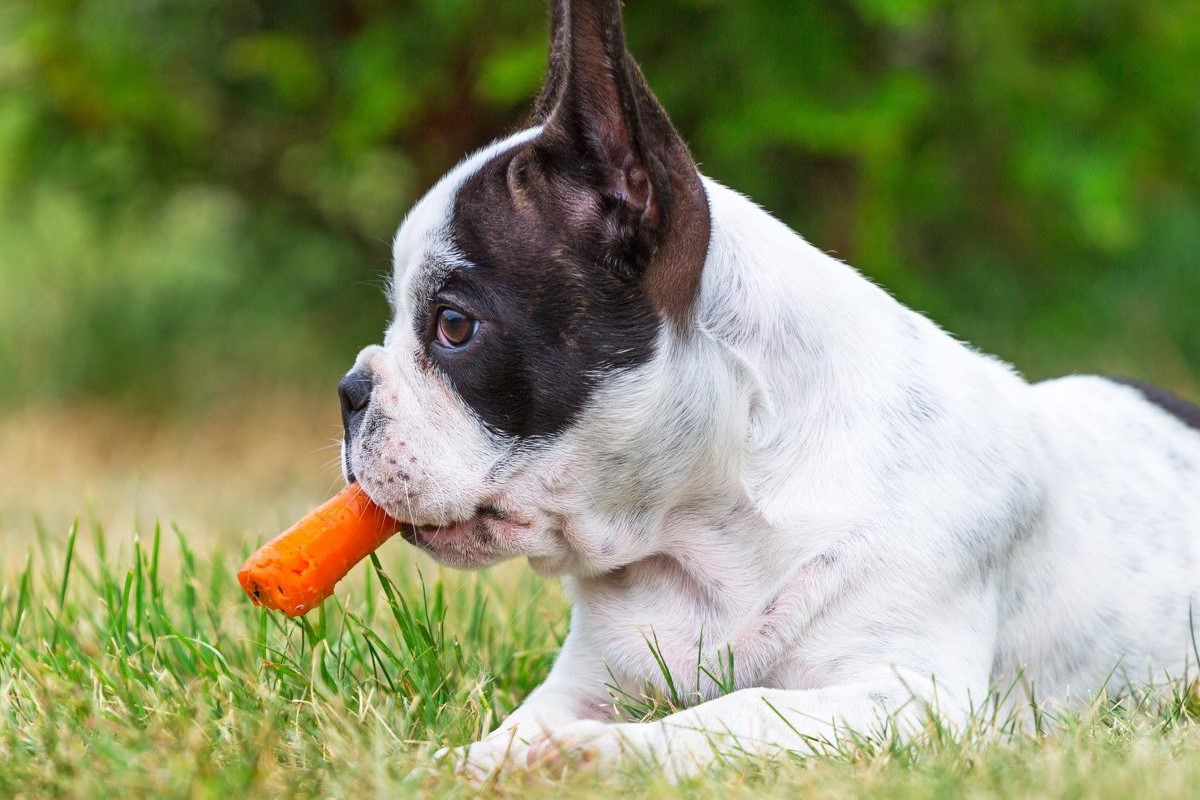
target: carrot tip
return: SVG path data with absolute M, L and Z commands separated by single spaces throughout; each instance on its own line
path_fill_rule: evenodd
M 399 530 L 400 523 L 374 504 L 356 484 L 350 484 L 335 496 L 308 514 L 290 528 L 255 551 L 237 574 L 239 582 L 253 604 L 280 611 L 294 618 L 306 613 L 332 594 L 335 586 L 353 567 Z

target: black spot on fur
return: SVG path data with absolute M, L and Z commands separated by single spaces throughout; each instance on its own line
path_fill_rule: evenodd
M 452 270 L 429 304 L 430 321 L 437 306 L 446 303 L 481 321 L 476 337 L 462 350 L 446 350 L 431 342 L 428 356 L 451 380 L 459 394 L 494 430 L 521 438 L 553 436 L 574 421 L 601 379 L 612 371 L 635 367 L 651 358 L 661 322 L 638 278 L 615 259 L 601 230 L 579 229 L 566 216 L 589 200 L 581 196 L 576 204 L 560 195 L 536 166 L 514 166 L 514 161 L 537 159 L 529 148 L 519 147 L 489 162 L 465 183 L 457 195 L 453 218 L 453 238 L 469 265 Z M 538 183 L 513 189 L 513 173 L 525 169 L 523 180 Z
M 1192 428 L 1200 431 L 1200 407 L 1165 390 L 1140 381 L 1118 378 L 1108 378 L 1113 382 L 1134 388 L 1140 392 L 1146 400 L 1162 408 L 1173 415 Z
M 618 0 L 558 0 L 554 7 L 550 74 L 534 115 L 544 125 L 539 135 L 498 155 L 465 181 L 455 197 L 450 234 L 466 263 L 453 265 L 433 287 L 419 324 L 428 362 L 447 376 L 460 396 L 497 432 L 524 440 L 553 436 L 574 422 L 600 383 L 615 372 L 648 362 L 664 323 L 686 329 L 698 291 L 710 233 L 707 201 L 693 160 L 625 49 Z M 447 306 L 480 321 L 474 338 L 461 348 L 439 346 L 433 333 L 438 307 Z

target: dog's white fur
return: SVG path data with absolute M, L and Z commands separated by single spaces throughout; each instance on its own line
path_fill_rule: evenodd
M 524 555 L 539 572 L 561 576 L 574 607 L 569 636 L 548 678 L 491 736 L 457 753 L 466 769 L 481 776 L 503 765 L 585 751 L 608 763 L 627 753 L 655 759 L 670 776 L 688 775 L 727 751 L 808 750 L 813 738 L 832 738 L 838 726 L 873 729 L 886 717 L 913 725 L 928 700 L 949 722 L 961 722 L 992 688 L 1019 685 L 1012 702 L 1083 699 L 1107 681 L 1110 688 L 1182 675 L 1192 647 L 1189 613 L 1200 589 L 1200 434 L 1126 387 L 1099 378 L 1073 377 L 1030 386 L 1003 363 L 966 347 L 837 260 L 819 251 L 742 196 L 706 178 L 713 227 L 694 327 L 684 334 L 664 325 L 655 358 L 608 380 L 568 432 L 514 457 L 434 372 L 419 366 L 412 299 L 456 258 L 447 228 L 456 188 L 489 158 L 537 134 L 536 127 L 479 152 L 445 177 L 411 212 L 395 239 L 394 320 L 383 346 L 365 349 L 358 362 L 375 373 L 380 434 L 357 441 L 349 459 L 366 490 L 392 513 L 428 528 L 427 549 L 447 563 L 469 568 Z M 692 707 L 654 723 L 613 722 L 609 683 L 634 692 L 666 686 L 649 644 L 657 648 Z M 511 514 L 479 537 L 462 524 L 483 501 Z M 732 650 L 736 691 L 723 696 L 696 663 L 719 674 Z

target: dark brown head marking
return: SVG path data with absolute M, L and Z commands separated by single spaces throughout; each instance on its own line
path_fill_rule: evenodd
M 464 262 L 450 270 L 418 324 L 424 335 L 440 303 L 482 321 L 471 345 L 450 353 L 427 343 L 428 356 L 450 379 L 461 396 L 498 432 L 521 438 L 550 437 L 574 421 L 600 382 L 611 373 L 649 361 L 664 324 L 684 335 L 690 330 L 709 241 L 710 221 L 707 199 L 691 156 L 625 48 L 618 0 L 557 0 L 553 7 L 549 74 L 533 114 L 541 132 L 494 156 L 460 186 L 452 211 L 451 236 Z

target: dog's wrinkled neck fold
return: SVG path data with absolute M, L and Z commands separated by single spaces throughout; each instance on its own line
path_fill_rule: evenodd
M 681 335 L 668 325 L 661 330 L 654 360 L 608 382 L 597 391 L 587 417 L 563 437 L 560 450 L 566 458 L 551 471 L 558 477 L 549 494 L 576 498 L 565 507 L 560 532 L 569 556 L 552 564 L 542 560 L 535 569 L 591 579 L 651 558 L 678 558 L 685 563 L 697 559 L 693 547 L 709 547 L 715 535 L 729 551 L 708 554 L 722 562 L 737 562 L 755 549 L 758 526 L 742 480 L 754 388 L 747 382 L 730 381 L 729 367 L 714 341 L 693 331 Z

